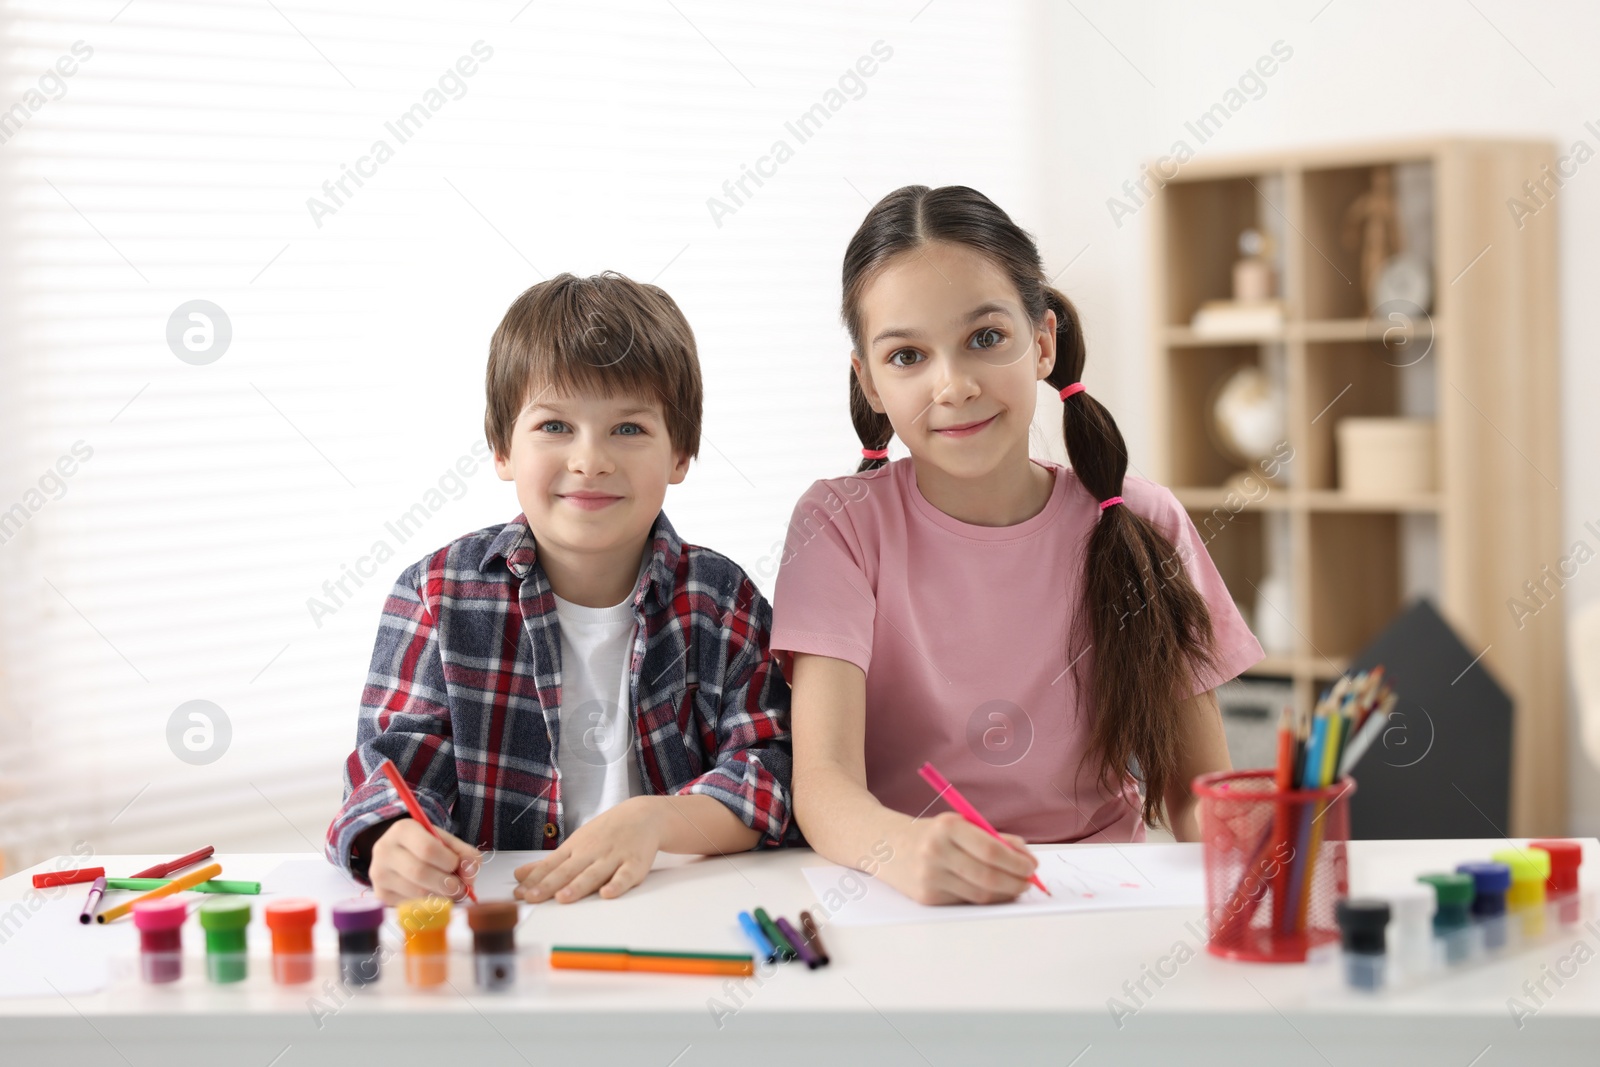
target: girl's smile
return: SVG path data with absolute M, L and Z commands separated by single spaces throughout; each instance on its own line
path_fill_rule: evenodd
M 983 420 L 950 427 L 934 428 L 934 432 L 943 436 L 957 438 L 970 436 L 979 432 L 988 427 L 999 417 L 998 413 Z

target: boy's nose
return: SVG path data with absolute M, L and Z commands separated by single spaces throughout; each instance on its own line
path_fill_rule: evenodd
M 587 475 L 610 472 L 613 466 L 609 453 L 600 442 L 590 441 L 580 441 L 575 443 L 569 454 L 568 466 L 570 471 Z

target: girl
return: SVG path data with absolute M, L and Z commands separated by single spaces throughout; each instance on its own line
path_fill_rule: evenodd
M 1213 688 L 1262 658 L 1187 514 L 1168 489 L 1125 473 L 1128 459 L 1117 423 L 1081 386 L 1086 351 L 1077 313 L 1049 284 L 1035 242 L 992 202 L 970 188 L 909 186 L 873 207 L 845 251 L 842 313 L 852 341 L 850 403 L 864 458 L 855 476 L 819 481 L 801 499 L 792 518 L 777 585 L 772 649 L 780 650 L 791 679 L 795 815 L 814 849 L 830 859 L 870 871 L 924 904 L 1010 900 L 1024 890 L 1036 863 L 1023 842 L 1143 841 L 1145 823 L 1166 822 L 1180 840 L 1198 835 L 1189 782 L 1198 774 L 1230 766 Z M 1029 459 L 1029 430 L 1041 378 L 1061 393 L 1070 469 Z M 1018 848 L 1008 848 L 950 811 L 927 819 L 937 798 L 916 772 L 931 760 Z M 884 463 L 891 434 L 908 446 L 910 459 Z

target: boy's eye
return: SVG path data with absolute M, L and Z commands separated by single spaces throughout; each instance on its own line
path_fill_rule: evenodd
M 566 429 L 566 424 L 558 420 L 546 420 L 535 427 L 541 432 L 545 432 L 558 433 Z
M 635 436 L 645 433 L 644 429 L 640 424 L 630 422 L 619 425 L 617 431 L 620 435 L 627 436 Z
M 981 348 L 992 348 L 1005 341 L 1005 333 L 993 327 L 981 329 L 973 335 L 972 342 L 974 347 Z
M 902 367 L 911 366 L 913 362 L 922 358 L 921 354 L 911 349 L 901 349 L 890 354 L 886 359 L 889 364 Z M 908 357 L 904 362 L 901 357 Z

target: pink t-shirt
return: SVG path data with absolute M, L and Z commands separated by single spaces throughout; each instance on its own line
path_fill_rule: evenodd
M 988 527 L 960 522 L 929 504 L 917 486 L 911 458 L 863 474 L 816 481 L 793 513 L 776 588 L 771 646 L 792 680 L 792 652 L 810 653 L 853 662 L 866 673 L 865 763 L 868 789 L 886 806 L 915 816 L 927 810 L 935 794 L 916 772 L 929 760 L 998 828 L 1037 842 L 1143 840 L 1138 784 L 1128 775 L 1120 791 L 1105 792 L 1088 760 L 1091 710 L 1082 706 L 1068 656 L 1068 626 L 1080 592 L 1085 546 L 1100 509 L 1069 469 L 1041 462 L 1056 477 L 1053 491 L 1042 512 L 1014 526 Z M 1196 693 L 1214 688 L 1263 658 L 1188 514 L 1169 490 L 1148 480 L 1126 477 L 1124 502 L 1164 531 L 1208 605 L 1219 651 L 1217 672 L 1200 680 Z

